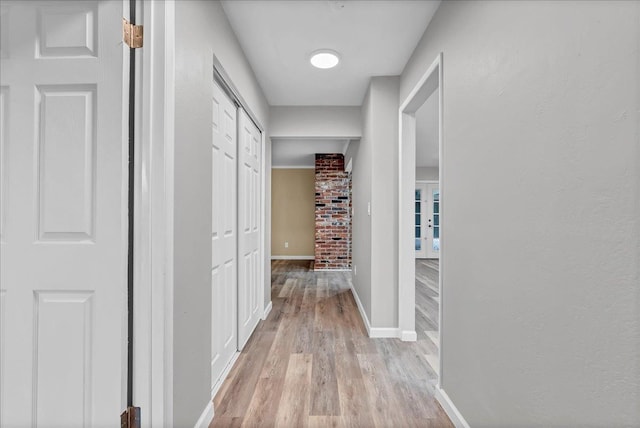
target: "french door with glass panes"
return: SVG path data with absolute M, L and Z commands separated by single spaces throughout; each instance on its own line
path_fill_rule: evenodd
M 438 183 L 416 183 L 415 192 L 415 258 L 421 258 L 438 259 L 440 251 L 440 202 L 439 187 Z

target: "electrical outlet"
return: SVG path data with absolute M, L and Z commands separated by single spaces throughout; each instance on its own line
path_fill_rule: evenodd
M 369 201 L 367 204 L 367 213 L 369 217 L 371 214 L 371 204 Z
M 289 244 L 287 241 L 285 241 L 284 246 L 286 248 L 288 248 Z
M 354 276 L 357 275 L 357 267 L 355 264 L 353 267 Z

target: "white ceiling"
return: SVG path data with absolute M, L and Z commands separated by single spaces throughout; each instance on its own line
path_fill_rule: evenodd
M 371 76 L 400 75 L 441 1 L 372 0 L 346 0 L 340 1 L 292 0 L 224 0 L 222 4 L 230 22 L 265 94 L 270 105 L 361 105 Z M 310 65 L 309 59 L 311 52 L 324 48 L 333 49 L 341 54 L 341 62 L 335 69 L 319 70 Z
M 271 139 L 272 145 L 272 167 L 285 167 L 290 168 L 311 167 L 315 166 L 315 153 L 345 153 L 350 140 L 340 139 Z
M 416 112 L 416 157 L 417 167 L 439 167 L 438 124 L 438 90 L 436 89 Z

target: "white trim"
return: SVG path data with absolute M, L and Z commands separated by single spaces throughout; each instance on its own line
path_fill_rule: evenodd
M 439 163 L 440 213 L 444 213 L 443 192 L 444 151 L 443 147 L 444 135 L 443 87 L 443 54 L 439 53 L 435 59 L 402 103 L 399 109 L 399 165 L 398 241 L 398 299 L 399 327 L 401 331 L 415 331 L 415 252 L 410 240 L 413 236 L 413 226 L 415 220 L 411 214 L 414 201 L 416 159 L 415 112 L 424 102 L 434 88 L 438 88 L 439 106 Z M 440 247 L 439 293 L 439 341 L 438 348 L 439 358 L 438 389 L 441 385 L 443 374 L 442 359 L 443 343 L 443 302 L 444 298 L 443 279 L 445 246 L 441 237 L 445 235 L 442 220 L 445 216 L 441 214 L 440 223 L 441 236 Z M 433 85 L 433 76 L 437 77 L 437 85 Z
M 194 428 L 207 428 L 210 424 L 214 417 L 214 408 L 213 401 L 241 354 L 241 352 L 237 351 L 233 355 L 225 368 L 211 389 L 211 397 L 195 425 Z
M 211 389 L 211 403 L 219 391 L 224 382 L 233 368 L 241 353 L 242 352 L 236 351 L 232 356 L 228 363 Z
M 270 260 L 314 260 L 316 256 L 312 255 L 308 256 L 304 255 L 290 255 L 292 256 L 286 255 L 282 256 L 276 255 L 272 255 Z
M 371 327 L 369 334 L 369 338 L 400 338 L 400 330 L 397 328 L 381 328 Z
M 205 408 L 197 421 L 194 426 L 194 428 L 207 428 L 210 424 L 214 417 L 214 412 L 213 401 L 210 399 Z
M 266 244 L 266 239 L 267 233 L 266 228 L 267 224 L 266 220 L 267 214 L 267 196 L 266 191 L 267 173 L 272 173 L 267 171 L 266 150 L 267 152 L 267 136 L 265 131 L 263 128 L 261 134 L 261 174 L 261 192 L 260 199 L 261 203 L 260 216 L 261 225 L 260 244 L 260 287 L 259 297 L 260 305 L 263 306 L 263 317 L 266 310 L 264 305 L 267 285 L 266 274 L 267 262 L 268 258 Z M 269 283 L 269 290 L 271 284 Z
M 174 120 L 175 74 L 174 65 L 175 43 L 175 0 L 167 0 L 163 2 L 137 2 L 138 14 L 149 42 L 145 48 L 136 53 L 139 60 L 137 82 L 136 155 L 136 190 L 135 194 L 136 218 L 135 276 L 136 282 L 134 304 L 135 317 L 134 326 L 136 340 L 134 344 L 134 404 L 143 408 L 142 426 L 146 428 L 153 426 L 171 426 L 173 422 L 173 208 Z
M 314 272 L 350 272 L 353 270 L 349 269 L 340 269 L 322 268 L 314 268 Z
M 437 387 L 440 388 L 442 384 L 443 370 L 442 343 L 443 345 L 443 309 L 444 289 L 443 285 L 444 281 L 443 269 L 443 224 L 442 220 L 444 211 L 443 199 L 442 195 L 444 186 L 443 174 L 444 168 L 444 100 L 443 96 L 444 90 L 443 55 L 441 51 L 438 57 L 438 84 L 439 106 L 439 118 L 438 122 L 439 130 L 439 178 L 438 182 L 439 188 L 439 196 L 440 200 L 439 209 L 440 214 L 439 218 L 440 228 L 440 248 L 438 278 L 439 279 L 438 288 L 439 293 L 438 306 L 438 318 L 439 316 L 438 329 L 439 333 L 438 337 L 439 341 L 438 346 L 438 358 L 439 366 Z M 446 225 L 446 217 L 444 222 Z
M 435 396 L 437 400 L 456 428 L 470 428 L 470 426 L 459 411 L 450 398 L 442 388 L 438 386 L 435 389 Z
M 362 304 L 353 284 L 354 283 L 350 283 L 350 289 L 354 298 L 364 324 L 367 331 L 368 337 L 373 338 L 400 338 L 400 330 L 397 328 L 380 328 L 372 327 Z
M 271 169 L 315 169 L 315 165 L 309 166 L 310 165 L 291 166 L 281 166 L 273 165 L 272 164 Z
M 417 335 L 416 331 L 401 331 L 400 334 L 400 339 L 403 341 L 413 342 L 417 341 Z
M 262 320 L 266 320 L 272 309 L 273 306 L 271 301 L 270 300 L 266 307 L 262 316 Z
M 355 288 L 351 282 L 350 284 L 350 289 L 360 313 L 360 315 L 365 325 L 366 331 L 367 329 L 367 333 L 370 337 L 371 326 L 363 306 L 360 300 Z

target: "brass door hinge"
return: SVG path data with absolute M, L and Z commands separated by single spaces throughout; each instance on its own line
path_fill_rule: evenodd
M 143 46 L 143 26 L 131 24 L 127 19 L 123 18 L 123 40 L 131 49 L 140 48 Z
M 129 407 L 120 415 L 121 421 L 121 428 L 140 428 L 140 407 Z

